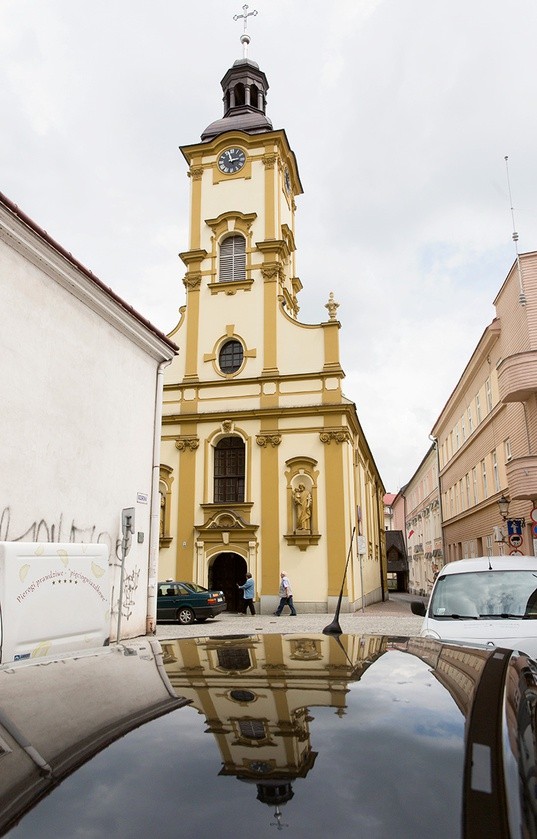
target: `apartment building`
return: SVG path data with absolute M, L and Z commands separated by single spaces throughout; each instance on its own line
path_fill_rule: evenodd
M 408 590 L 412 593 L 425 595 L 429 593 L 438 572 L 444 564 L 444 556 L 442 540 L 442 526 L 439 493 L 437 455 L 436 444 L 433 443 L 407 485 L 399 492 L 404 498 L 405 520 L 405 531 L 409 569 Z
M 496 316 L 484 331 L 469 361 L 432 430 L 438 446 L 444 543 L 447 561 L 483 555 L 534 554 L 532 513 L 537 491 L 537 252 L 523 254 L 515 261 L 494 301 Z M 510 536 L 507 520 L 523 520 L 521 539 Z M 502 515 L 499 504 L 500 499 L 509 501 L 508 513 Z

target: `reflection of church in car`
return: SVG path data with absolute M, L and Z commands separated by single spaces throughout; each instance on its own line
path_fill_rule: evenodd
M 247 571 L 253 575 L 260 612 L 274 611 L 281 569 L 288 571 L 299 610 L 332 612 L 338 596 L 353 531 L 362 536 L 353 543 L 343 611 L 382 599 L 386 591 L 385 542 L 383 523 L 383 485 L 353 405 L 342 393 L 343 370 L 340 362 L 338 307 L 327 279 L 324 321 L 311 325 L 298 321 L 300 281 L 296 274 L 295 210 L 302 188 L 296 160 L 284 130 L 274 130 L 266 113 L 267 77 L 245 53 L 223 77 L 224 115 L 204 129 L 200 142 L 182 147 L 191 186 L 189 249 L 184 252 L 186 302 L 171 336 L 180 352 L 165 372 L 160 485 L 162 499 L 159 579 L 190 580 L 225 592 L 230 609 L 237 610 L 241 598 L 236 583 L 243 583 Z M 323 252 L 327 270 L 329 278 L 329 253 Z M 246 48 L 249 35 L 240 39 Z
M 305 798 L 293 812 L 294 817 L 311 795 L 310 786 L 301 784 L 307 777 L 311 785 L 313 773 L 322 773 L 323 758 L 335 760 L 332 740 L 324 741 L 328 755 L 313 749 L 322 742 L 321 729 L 327 726 L 326 718 L 320 725 L 321 714 L 336 715 L 338 728 L 346 740 L 356 740 L 356 746 L 351 748 L 358 762 L 363 758 L 359 748 L 360 736 L 366 737 L 367 722 L 361 736 L 356 730 L 357 721 L 367 716 L 367 697 L 360 704 L 358 682 L 364 682 L 365 673 L 378 680 L 375 696 L 381 708 L 383 690 L 388 690 L 387 667 L 381 675 L 373 676 L 382 658 L 396 672 L 395 681 L 400 686 L 403 672 L 425 673 L 436 685 L 435 696 L 442 697 L 444 688 L 461 712 L 461 727 L 469 718 L 476 689 L 489 653 L 485 650 L 452 648 L 427 639 L 390 638 L 386 636 L 342 635 L 338 640 L 324 635 L 250 635 L 191 638 L 162 642 L 165 670 L 176 693 L 189 701 L 206 720 L 205 732 L 215 737 L 215 774 L 233 777 L 254 787 L 256 800 L 271 807 L 277 825 L 293 816 L 283 807 L 297 795 Z M 383 738 L 388 742 L 389 724 L 387 720 Z M 351 703 L 350 691 L 355 691 L 356 701 Z M 222 766 L 218 772 L 218 756 Z

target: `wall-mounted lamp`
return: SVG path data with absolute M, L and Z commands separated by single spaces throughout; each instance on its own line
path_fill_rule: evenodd
M 498 499 L 498 503 L 499 511 L 501 516 L 504 521 L 507 519 L 509 510 L 509 500 L 503 495 Z

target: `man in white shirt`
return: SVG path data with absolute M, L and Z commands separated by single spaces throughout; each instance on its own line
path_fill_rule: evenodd
M 288 605 L 291 611 L 291 616 L 296 616 L 297 614 L 293 602 L 293 596 L 289 580 L 286 574 L 283 570 L 280 575 L 281 579 L 279 591 L 280 601 L 278 608 L 273 615 L 280 616 L 284 606 Z

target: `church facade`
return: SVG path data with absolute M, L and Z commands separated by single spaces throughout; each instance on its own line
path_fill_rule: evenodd
M 383 507 L 384 487 L 358 419 L 355 405 L 343 395 L 339 340 L 338 304 L 327 290 L 326 312 L 318 325 L 298 321 L 300 282 L 296 272 L 295 210 L 302 188 L 296 159 L 284 130 L 274 130 L 266 114 L 267 78 L 255 62 L 245 57 L 235 62 L 223 77 L 224 116 L 206 128 L 199 143 L 182 147 L 191 183 L 190 249 L 180 254 L 185 267 L 186 304 L 180 308 L 180 321 L 170 335 L 180 352 L 167 369 L 164 390 L 160 485 L 161 497 L 159 579 L 191 580 L 208 587 L 224 589 L 230 611 L 241 610 L 240 585 L 249 571 L 256 582 L 256 609 L 266 613 L 276 608 L 281 570 L 290 577 L 296 606 L 303 611 L 332 611 L 346 572 L 342 610 L 354 610 L 384 597 L 387 589 Z

